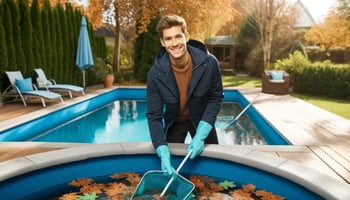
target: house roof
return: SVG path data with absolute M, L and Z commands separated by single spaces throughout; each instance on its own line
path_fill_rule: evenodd
M 207 45 L 234 45 L 234 41 L 231 35 L 219 35 L 211 38 L 205 39 L 204 43 Z
M 298 0 L 295 4 L 295 6 L 297 9 L 299 13 L 298 14 L 298 18 L 297 16 L 296 22 L 294 26 L 296 28 L 310 28 L 311 26 L 315 21 L 309 11 L 302 3 L 300 0 Z
M 115 33 L 109 28 L 104 27 L 100 27 L 95 30 L 95 34 L 98 36 L 102 36 L 107 37 L 105 36 L 110 36 L 114 37 L 115 35 Z

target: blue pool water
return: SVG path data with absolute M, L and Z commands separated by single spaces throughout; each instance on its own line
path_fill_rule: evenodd
M 32 138 L 28 141 L 53 142 L 67 142 L 90 143 L 132 142 L 151 142 L 146 116 L 146 102 L 144 101 L 123 100 L 114 102 L 87 114 L 70 121 Z M 216 124 L 219 142 L 219 144 L 254 145 L 266 144 L 266 142 L 246 115 L 242 115 L 236 125 L 226 128 L 230 121 L 233 120 L 233 114 L 238 113 L 242 110 L 237 103 L 224 103 L 218 117 Z
M 65 192 L 70 191 L 75 188 L 67 187 L 68 183 L 73 180 L 84 177 L 90 177 L 95 180 L 115 173 L 130 172 L 144 172 L 150 170 L 159 168 L 159 158 L 155 155 L 129 155 L 111 156 L 96 158 L 85 159 L 78 162 L 73 162 L 39 170 L 1 182 L 0 183 L 0 191 L 3 199 L 24 199 L 28 200 L 47 199 L 55 195 L 59 195 Z M 185 166 L 181 169 L 181 174 L 185 175 L 198 174 L 213 177 L 219 180 L 232 180 L 238 183 L 253 183 L 258 189 L 263 188 L 267 191 L 284 197 L 288 199 L 319 200 L 323 198 L 299 185 L 289 180 L 271 173 L 266 172 L 262 170 L 226 160 L 202 157 L 194 162 L 191 160 L 187 162 Z M 173 162 L 178 164 L 184 158 L 173 155 Z M 17 192 L 20 187 L 22 192 Z
M 31 141 L 64 142 L 100 143 L 117 142 L 143 142 L 150 141 L 147 124 L 145 116 L 146 109 L 145 102 L 145 88 L 119 88 L 90 99 L 55 112 L 10 129 L 0 132 L 0 141 Z M 276 130 L 251 106 L 240 119 L 238 123 L 229 129 L 225 129 L 227 123 L 243 109 L 249 102 L 236 90 L 224 90 L 225 95 L 223 107 L 218 117 L 217 126 L 219 141 L 220 144 L 270 144 L 283 145 L 288 144 Z

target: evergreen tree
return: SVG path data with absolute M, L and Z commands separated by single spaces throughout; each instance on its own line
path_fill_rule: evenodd
M 17 69 L 16 55 L 14 43 L 13 28 L 12 19 L 9 7 L 7 1 L 3 1 L 2 5 L 4 13 L 3 14 L 3 20 L 2 20 L 5 32 L 4 31 L 6 40 L 5 42 L 7 49 L 7 56 L 8 64 L 7 69 L 9 70 L 13 70 Z
M 19 0 L 18 3 L 20 14 L 20 22 L 21 32 L 22 46 L 24 53 L 26 63 L 26 67 L 21 71 L 25 74 L 29 75 L 29 74 L 33 73 L 34 65 L 33 50 L 32 52 L 33 46 L 33 33 L 31 20 L 29 7 L 27 1 L 25 0 Z
M 54 13 L 54 20 L 56 32 L 56 52 L 57 56 L 56 63 L 57 61 L 56 67 L 57 67 L 55 75 L 56 75 L 55 78 L 58 82 L 62 82 L 64 78 L 63 71 L 63 53 L 62 38 L 62 34 L 61 20 L 59 12 L 60 8 L 60 7 L 59 3 L 54 10 L 53 15 Z
M 140 35 L 137 40 L 141 40 L 137 42 L 135 48 L 135 69 L 134 67 L 136 78 L 140 81 L 146 81 L 147 73 L 154 62 L 154 59 L 161 46 L 159 39 L 159 35 L 156 31 L 157 21 L 158 23 L 159 19 L 153 19 L 149 25 L 148 27 L 148 31 Z
M 58 6 L 58 11 L 60 20 L 61 34 L 62 38 L 61 36 L 62 59 L 62 63 L 61 63 L 63 79 L 67 82 L 69 74 L 68 75 L 69 59 L 69 51 L 68 51 L 70 47 L 69 41 L 69 37 L 67 21 L 67 16 L 62 6 Z
M 38 0 L 33 0 L 31 7 L 30 14 L 31 12 L 31 18 L 33 30 L 33 51 L 34 63 L 34 67 L 40 67 L 44 69 L 45 67 L 43 61 L 42 62 L 44 51 L 44 43 L 43 36 L 42 23 L 40 9 Z
M 15 53 L 16 53 L 16 60 L 17 66 L 13 67 L 16 69 L 20 69 L 22 72 L 26 72 L 26 66 L 27 66 L 24 53 L 21 36 L 20 17 L 21 16 L 18 7 L 13 0 L 5 0 L 7 3 L 9 7 L 11 15 L 12 21 L 13 32 Z
M 51 28 L 49 20 L 49 13 L 51 10 L 51 8 L 48 0 L 45 0 L 43 6 L 41 13 L 43 36 L 44 47 L 44 52 L 42 55 L 42 65 L 46 72 L 47 76 L 51 77 L 52 73 L 51 71 L 52 67 L 52 62 L 53 64 L 52 57 L 52 48 L 51 33 L 50 28 Z
M 75 79 L 74 74 L 74 70 L 76 69 L 75 62 L 76 46 L 75 41 L 76 43 L 75 37 L 76 31 L 76 27 L 74 27 L 75 23 L 73 10 L 71 4 L 67 3 L 66 6 L 66 14 L 67 32 L 68 46 L 65 51 L 65 54 L 67 54 L 67 62 L 66 77 L 68 82 L 73 83 Z
M 57 27 L 55 17 L 54 10 L 50 8 L 48 11 L 49 27 L 50 33 L 51 45 L 50 50 L 52 54 L 51 59 L 51 67 L 50 65 L 51 71 L 50 77 L 54 78 L 52 79 L 57 79 L 58 57 L 57 59 L 57 33 L 56 29 Z M 50 6 L 49 2 L 48 3 Z
M 7 70 L 8 64 L 7 49 L 6 45 L 5 30 L 3 25 L 4 13 L 3 7 L 1 2 L 0 5 L 0 70 L 1 68 L 0 73 L 2 74 Z M 1 84 L 0 87 L 1 89 Z

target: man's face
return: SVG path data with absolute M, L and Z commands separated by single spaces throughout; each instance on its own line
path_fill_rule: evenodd
M 163 30 L 163 36 L 160 40 L 160 41 L 162 45 L 166 50 L 169 54 L 169 55 L 172 59 L 176 59 L 178 60 L 183 58 L 187 50 L 186 43 L 188 42 L 189 38 L 188 34 L 183 34 L 181 26 L 173 26 L 172 28 L 166 29 Z

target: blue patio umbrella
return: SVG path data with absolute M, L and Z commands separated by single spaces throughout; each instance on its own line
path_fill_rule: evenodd
M 85 89 L 85 70 L 91 66 L 94 65 L 93 57 L 90 44 L 89 36 L 87 28 L 87 24 L 86 21 L 85 16 L 82 16 L 81 26 L 80 30 L 78 43 L 76 60 L 76 64 L 80 69 L 83 73 L 83 86 Z

